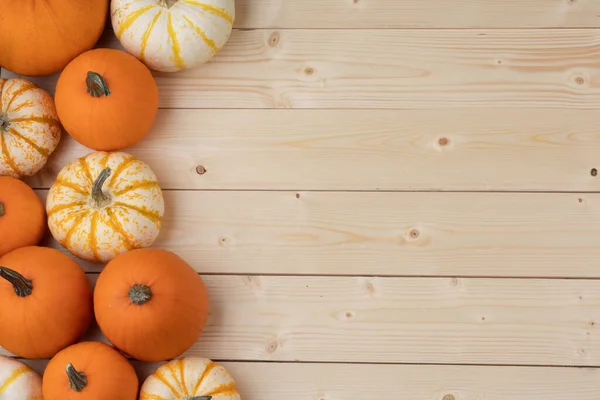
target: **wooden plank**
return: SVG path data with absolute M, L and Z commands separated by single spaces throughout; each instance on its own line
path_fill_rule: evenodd
M 600 191 L 600 177 L 591 176 L 591 168 L 599 168 L 600 141 L 596 110 L 494 109 L 476 110 L 286 110 L 161 110 L 151 133 L 139 145 L 125 149 L 151 165 L 164 189 L 374 190 L 593 191 Z M 50 188 L 59 171 L 70 161 L 91 151 L 64 134 L 62 142 L 44 170 L 26 181 L 36 188 Z M 208 171 L 200 176 L 195 169 L 200 165 Z
M 600 389 L 600 369 L 564 368 L 451 366 L 423 365 L 362 365 L 222 362 L 222 364 L 232 375 L 244 400 L 309 400 L 318 399 L 355 400 L 366 395 L 370 399 L 394 399 L 413 400 L 434 399 L 438 400 L 454 398 L 460 400 L 482 399 L 491 400 L 539 400 L 597 400 Z M 133 362 L 141 382 L 160 365 Z M 29 360 L 28 364 L 42 374 L 47 361 Z
M 201 273 L 341 275 L 555 277 L 600 277 L 597 261 L 600 257 L 600 194 L 550 194 L 416 193 L 243 192 L 220 192 L 166 191 L 165 196 L 166 211 L 163 228 L 154 246 L 177 252 Z M 103 266 L 81 262 L 86 271 L 99 271 Z M 62 249 L 55 241 L 48 241 L 50 246 Z
M 600 280 L 571 280 L 435 278 L 329 277 L 234 276 L 203 276 L 209 294 L 211 313 L 202 337 L 185 355 L 201 355 L 216 360 L 246 361 L 251 360 L 274 361 L 410 363 L 437 363 L 444 364 L 600 366 L 600 337 L 598 333 L 600 306 Z
M 477 0 L 473 1 L 461 0 L 331 0 L 327 1 L 319 0 L 287 1 L 283 0 L 236 0 L 236 26 L 240 28 L 445 28 L 558 27 L 600 27 L 600 4 L 593 0 L 502 0 Z
M 566 108 L 597 109 L 600 105 L 600 64 L 598 60 L 600 45 L 600 31 L 571 29 L 504 30 L 235 30 L 227 44 L 212 61 L 197 69 L 173 73 L 155 73 L 160 92 L 160 107 L 167 108 L 350 108 L 420 109 L 459 108 L 483 109 L 491 107 L 528 108 Z M 53 77 L 34 80 L 44 87 L 53 88 Z M 116 46 L 116 39 L 108 37 L 109 46 Z

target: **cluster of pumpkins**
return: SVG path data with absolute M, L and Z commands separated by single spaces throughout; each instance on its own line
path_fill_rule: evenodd
M 204 357 L 181 357 L 201 335 L 209 314 L 208 296 L 202 279 L 186 261 L 168 250 L 150 248 L 160 232 L 164 210 L 164 198 L 156 176 L 148 164 L 123 151 L 141 141 L 152 128 L 158 108 L 158 90 L 151 70 L 170 72 L 197 67 L 210 59 L 228 41 L 234 18 L 234 0 L 111 0 L 34 0 L 0 2 L 0 67 L 25 76 L 41 76 L 60 72 L 54 97 L 27 79 L 0 79 L 0 305 L 0 345 L 15 356 L 33 359 L 51 359 L 42 377 L 16 358 L 0 356 L 0 398 L 12 400 L 136 400 L 176 399 L 187 400 L 240 400 L 235 382 L 225 368 Z M 46 205 L 22 179 L 40 172 L 56 148 L 64 131 L 92 152 L 67 164 L 60 172 L 47 194 Z M 39 246 L 47 229 L 66 250 L 82 260 L 106 263 L 93 289 L 83 270 L 74 259 L 56 249 Z M 112 27 L 124 50 L 93 48 L 102 33 L 109 10 Z M 128 357 L 147 362 L 165 362 L 141 385 Z M 110 345 L 99 341 L 81 341 L 94 318 Z

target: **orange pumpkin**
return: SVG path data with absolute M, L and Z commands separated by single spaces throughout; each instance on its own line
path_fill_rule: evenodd
M 45 231 L 46 221 L 46 215 L 44 206 L 41 200 L 33 189 L 23 182 L 13 177 L 4 176 L 0 178 L 0 239 L 0 257 L 13 250 L 22 247 L 37 245 L 43 237 Z
M 103 32 L 108 9 L 109 0 L 88 0 L 84 1 L 62 0 L 17 0 L 15 1 L 0 1 L 0 66 L 21 75 L 34 76 L 48 75 L 59 71 L 78 55 L 94 46 Z
M 158 110 L 158 89 L 150 70 L 141 62 L 133 56 L 120 50 L 102 48 L 89 51 L 79 56 L 68 65 L 61 74 L 56 86 L 55 101 L 58 115 L 66 131 L 78 142 L 91 149 L 105 151 L 121 150 L 134 145 L 146 136 L 153 124 Z
M 83 342 L 71 346 L 61 351 L 49 362 L 43 376 L 42 388 L 44 400 L 136 400 L 139 382 L 134 369 L 127 359 L 114 349 L 106 344 L 98 342 Z
M 52 357 L 59 351 L 80 339 L 86 331 L 91 321 L 93 313 L 92 298 L 92 290 L 84 272 L 72 259 L 55 249 L 33 246 L 16 249 L 0 259 L 0 300 L 2 310 L 0 321 L 0 345 L 10 352 L 18 356 L 35 359 Z
M 139 360 L 156 362 L 175 358 L 190 348 L 202 333 L 208 314 L 208 297 L 203 281 L 193 268 L 177 255 L 165 250 L 147 248 L 129 251 L 118 256 L 108 263 L 98 279 L 94 294 L 94 310 L 99 327 L 109 341 L 124 353 Z

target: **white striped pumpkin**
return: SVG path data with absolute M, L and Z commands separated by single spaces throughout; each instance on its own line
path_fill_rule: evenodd
M 16 79 L 0 79 L 0 175 L 18 178 L 34 175 L 46 164 L 48 158 L 54 151 L 60 141 L 62 129 L 57 115 L 53 99 L 51 95 L 28 80 L 18 78 Z
M 0 355 L 0 399 L 5 400 L 42 400 L 42 381 L 40 376 L 27 365 L 14 359 Z
M 164 209 L 163 195 L 154 173 L 147 164 L 124 152 L 95 152 L 73 161 L 63 168 L 49 191 L 46 204 L 49 228 L 54 238 L 64 247 L 79 258 L 94 262 L 108 262 L 118 255 L 132 249 L 149 247 L 159 235 Z
M 235 381 L 224 367 L 208 359 L 199 357 L 183 357 L 169 362 L 161 366 L 151 375 L 145 381 L 141 388 L 140 400 L 155 400 L 160 399 L 183 400 L 240 400 L 242 396 L 238 393 Z
M 198 67 L 213 57 L 225 44 L 230 36 L 235 16 L 235 7 L 234 0 L 112 0 L 111 5 L 112 24 L 115 34 L 125 50 L 139 59 L 152 69 L 165 72 L 171 72 Z

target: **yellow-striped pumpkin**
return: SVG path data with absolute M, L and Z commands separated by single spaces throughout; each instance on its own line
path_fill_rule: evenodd
M 235 381 L 224 367 L 208 359 L 199 357 L 185 357 L 174 360 L 162 365 L 151 375 L 145 381 L 141 389 L 140 400 L 176 399 L 181 400 L 240 400 L 241 396 L 238 392 Z
M 49 156 L 53 153 L 61 138 L 61 127 L 51 95 L 28 80 L 18 78 L 16 79 L 0 79 L 0 175 L 18 178 L 35 174 L 45 165 Z
M 0 399 L 5 400 L 42 400 L 42 380 L 40 376 L 27 365 L 12 358 L 0 356 Z
M 208 61 L 221 49 L 230 37 L 235 16 L 235 7 L 234 0 L 112 0 L 111 5 L 112 25 L 115 33 L 124 49 L 142 61 L 151 69 L 166 72 L 172 72 L 196 67 Z
M 94 152 L 71 162 L 63 168 L 49 191 L 46 204 L 49 228 L 54 238 L 73 254 L 85 260 L 96 262 L 106 262 L 128 250 L 150 246 L 158 236 L 164 211 L 163 195 L 154 173 L 147 164 L 124 152 Z

